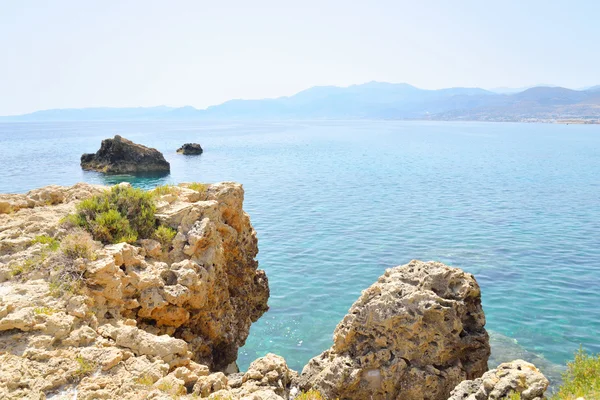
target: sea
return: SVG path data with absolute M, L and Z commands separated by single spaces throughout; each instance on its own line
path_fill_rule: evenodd
M 245 186 L 245 207 L 259 236 L 259 266 L 267 272 L 271 289 L 270 310 L 252 326 L 246 345 L 239 350 L 239 368 L 246 369 L 251 361 L 270 352 L 284 356 L 290 367 L 299 370 L 313 357 L 332 345 L 333 330 L 359 295 L 389 268 L 417 259 L 441 261 L 474 274 L 481 287 L 483 304 L 492 345 L 491 367 L 519 357 L 533 362 L 556 384 L 565 365 L 580 347 L 589 352 L 600 353 L 600 126 L 472 122 L 358 121 L 206 122 L 202 121 L 26 122 L 0 123 L 0 193 L 20 193 L 49 184 L 70 185 L 80 181 L 110 185 L 125 181 L 142 188 L 185 182 L 237 181 Z M 171 164 L 171 174 L 163 176 L 104 175 L 79 169 L 80 154 L 97 151 L 102 139 L 117 135 L 160 150 Z M 176 155 L 176 149 L 186 142 L 199 142 L 206 151 L 200 156 Z

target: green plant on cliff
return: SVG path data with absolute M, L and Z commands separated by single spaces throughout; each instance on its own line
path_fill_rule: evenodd
M 142 385 L 147 386 L 151 386 L 154 384 L 155 380 L 150 375 L 146 374 L 142 376 L 141 376 L 136 379 L 136 383 Z
M 17 263 L 10 265 L 10 274 L 14 277 L 22 275 L 27 273 L 33 270 L 38 262 L 37 258 L 29 258 L 20 263 Z
M 308 392 L 304 392 L 297 396 L 295 400 L 325 400 L 325 398 L 319 391 L 313 390 L 309 390 Z
M 563 375 L 563 383 L 559 388 L 558 392 L 552 397 L 552 400 L 574 400 L 580 397 L 587 399 L 600 399 L 600 354 L 595 355 L 589 355 L 581 347 L 572 362 L 567 363 L 567 370 Z
M 65 218 L 64 222 L 82 227 L 91 233 L 94 238 L 104 243 L 134 242 L 139 238 L 150 238 L 156 229 L 155 206 L 153 193 L 126 186 L 115 186 L 111 190 L 82 201 L 77 206 L 75 215 Z
M 192 190 L 196 191 L 200 193 L 203 193 L 207 191 L 208 185 L 206 184 L 201 183 L 197 182 L 193 182 L 185 185 L 185 187 L 186 187 Z
M 52 297 L 59 298 L 65 295 L 77 295 L 83 293 L 83 277 L 65 269 L 53 277 L 51 279 L 48 285 L 49 293 Z
M 47 248 L 51 251 L 55 251 L 59 248 L 60 242 L 57 240 L 47 235 L 39 235 L 34 238 L 30 243 L 33 245 L 38 243 L 43 245 L 47 245 Z
M 153 237 L 154 239 L 161 243 L 163 250 L 168 250 L 171 245 L 174 238 L 177 233 L 176 230 L 164 225 L 160 225 L 155 231 Z
M 511 392 L 508 397 L 507 400 L 521 400 L 521 394 L 518 392 Z
M 163 392 L 171 395 L 176 398 L 181 395 L 188 393 L 183 385 L 173 384 L 172 382 L 168 381 L 161 381 L 157 386 L 158 389 Z
M 59 311 L 55 309 L 50 307 L 37 307 L 33 309 L 35 315 L 51 315 Z
M 75 376 L 78 376 L 82 377 L 91 374 L 96 367 L 96 365 L 94 362 L 87 360 L 80 356 L 79 356 L 75 358 L 78 365 L 78 366 L 75 372 Z
M 177 194 L 178 192 L 178 188 L 177 190 L 176 186 L 171 185 L 167 184 L 166 185 L 158 186 L 154 188 L 151 192 L 153 195 L 157 196 L 161 196 L 169 194 Z
M 48 257 L 49 253 L 47 249 L 44 249 L 40 254 L 30 257 L 19 263 L 15 263 L 10 265 L 10 270 L 11 276 L 15 277 L 26 274 L 34 270 L 39 268 L 42 264 Z

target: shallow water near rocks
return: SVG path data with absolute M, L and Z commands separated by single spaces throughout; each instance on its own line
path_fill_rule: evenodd
M 0 123 L 0 192 L 22 192 L 49 184 L 71 185 L 79 181 L 108 184 L 126 181 L 143 188 L 187 181 L 213 182 L 231 180 L 243 183 L 246 191 L 245 207 L 258 233 L 260 266 L 267 271 L 271 288 L 270 311 L 253 325 L 246 346 L 240 350 L 239 364 L 243 370 L 256 358 L 270 351 L 284 356 L 292 368 L 300 370 L 307 361 L 331 345 L 334 328 L 358 296 L 388 268 L 414 259 L 438 260 L 473 273 L 481 285 L 488 329 L 492 332 L 492 365 L 518 357 L 530 359 L 555 381 L 562 367 L 580 345 L 592 352 L 600 351 L 600 126 L 494 123 L 352 121 L 219 123 L 162 121 L 158 122 L 100 122 Z M 171 175 L 159 177 L 107 176 L 79 169 L 79 158 L 83 152 L 95 152 L 103 139 L 117 134 L 162 151 L 171 165 Z M 200 156 L 180 156 L 174 151 L 185 142 L 199 142 L 206 151 Z

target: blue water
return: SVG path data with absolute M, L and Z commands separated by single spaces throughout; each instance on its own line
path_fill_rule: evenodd
M 358 295 L 389 267 L 405 263 L 412 259 L 438 260 L 474 273 L 482 288 L 488 329 L 493 333 L 493 363 L 521 356 L 536 360 L 551 377 L 580 345 L 592 352 L 600 351 L 600 126 L 557 125 L 541 124 L 355 121 L 349 122 L 217 123 L 175 122 L 0 123 L 0 192 L 22 192 L 48 184 L 69 185 L 79 181 L 110 184 L 125 180 L 146 188 L 159 184 L 192 181 L 210 182 L 232 180 L 243 183 L 246 191 L 245 206 L 259 235 L 259 263 L 269 276 L 271 290 L 270 311 L 253 325 L 247 344 L 240 352 L 240 367 L 245 368 L 255 358 L 269 352 L 281 353 L 292 367 L 299 370 L 312 357 L 331 345 L 332 331 Z M 171 175 L 161 178 L 106 177 L 79 169 L 80 154 L 98 150 L 101 139 L 118 134 L 161 150 L 171 165 Z M 174 152 L 182 143 L 200 142 L 206 151 L 201 157 L 185 157 Z

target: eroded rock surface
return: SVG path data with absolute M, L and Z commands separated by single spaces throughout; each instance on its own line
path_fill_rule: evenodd
M 112 174 L 121 173 L 156 172 L 170 172 L 170 165 L 158 150 L 141 145 L 116 135 L 114 138 L 102 140 L 100 149 L 95 153 L 82 154 L 81 159 L 81 167 L 85 170 L 90 170 Z
M 451 396 L 448 400 L 492 400 L 509 399 L 511 395 L 519 393 L 521 400 L 543 400 L 545 391 L 548 389 L 549 382 L 545 377 L 534 365 L 522 360 L 516 360 L 511 362 L 502 364 L 495 369 L 488 371 L 481 377 L 474 380 L 463 381 L 452 391 Z
M 387 270 L 376 283 L 364 291 L 335 330 L 333 347 L 314 358 L 304 367 L 300 380 L 301 390 L 316 389 L 332 399 L 394 399 L 411 400 L 415 399 L 446 400 L 455 386 L 463 380 L 479 378 L 486 370 L 490 350 L 481 303 L 479 286 L 472 275 L 437 262 L 412 261 L 408 264 Z
M 50 250 L 48 244 L 34 243 L 40 235 L 60 240 L 68 233 L 60 220 L 74 210 L 77 201 L 107 189 L 81 183 L 71 188 L 51 187 L 21 195 L 3 196 L 10 205 L 10 213 L 0 215 L 0 399 L 43 398 L 50 395 L 66 398 L 95 399 L 171 398 L 195 393 L 207 396 L 217 391 L 231 389 L 224 374 L 218 371 L 235 362 L 238 348 L 245 342 L 251 324 L 266 311 L 269 294 L 267 278 L 256 262 L 257 238 L 248 216 L 242 209 L 243 189 L 238 183 L 221 183 L 192 190 L 183 185 L 157 199 L 157 218 L 178 231 L 168 249 L 152 239 L 141 241 L 139 246 L 123 243 L 105 246 L 98 243 L 93 260 L 78 259 L 70 262 L 81 280 L 81 287 L 56 294 L 56 265 L 48 262 L 61 250 Z M 17 268 L 28 260 L 35 260 L 27 269 Z
M 0 195 L 0 398 L 109 399 L 141 399 L 206 398 L 214 400 L 289 400 L 301 391 L 316 389 L 327 399 L 390 399 L 467 400 L 501 399 L 517 391 L 523 400 L 540 400 L 549 383 L 532 364 L 517 360 L 485 373 L 490 350 L 478 285 L 472 275 L 440 263 L 415 261 L 386 271 L 354 304 L 334 332 L 334 346 L 308 363 L 299 378 L 279 355 L 269 354 L 253 362 L 247 372 L 237 372 L 235 365 L 238 349 L 246 340 L 251 325 L 268 309 L 269 283 L 255 260 L 258 249 L 256 235 L 244 210 L 242 186 L 231 182 L 211 185 L 178 185 L 157 198 L 157 218 L 178 232 L 168 245 L 152 239 L 143 239 L 134 244 L 95 245 L 94 258 L 70 260 L 70 266 L 82 282 L 80 287 L 56 293 L 57 264 L 48 242 L 34 240 L 40 236 L 61 240 L 69 232 L 60 219 L 74 211 L 76 202 L 108 188 L 83 184 L 67 187 L 51 186 L 20 195 Z

